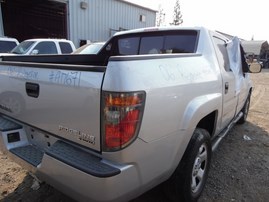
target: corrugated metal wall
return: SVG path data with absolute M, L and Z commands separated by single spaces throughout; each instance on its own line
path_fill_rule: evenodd
M 79 47 L 80 40 L 100 41 L 104 41 L 110 38 L 115 32 L 115 30 L 124 29 L 130 29 L 146 27 L 154 26 L 155 24 L 156 13 L 154 11 L 140 7 L 135 6 L 131 4 L 116 0 L 69 0 L 69 17 L 68 15 L 69 23 L 69 27 L 70 39 L 75 43 L 76 47 Z M 144 23 L 140 21 L 140 15 L 144 15 L 146 19 Z M 85 3 L 87 8 L 81 8 L 81 2 Z
M 3 25 L 2 12 L 1 5 L 0 8 L 0 36 L 4 36 L 4 30 Z

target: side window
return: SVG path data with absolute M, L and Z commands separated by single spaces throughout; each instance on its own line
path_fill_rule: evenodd
M 132 37 L 128 38 L 120 39 L 118 41 L 118 47 L 119 55 L 136 55 L 138 54 L 139 42 L 140 38 L 138 37 Z
M 223 40 L 219 38 L 215 37 L 213 37 L 214 43 L 217 53 L 217 56 L 221 67 L 222 66 L 226 71 L 233 71 L 230 68 L 230 64 L 227 50 L 226 46 L 226 42 Z
M 57 54 L 57 50 L 56 46 L 54 42 L 41 42 L 39 43 L 38 43 L 34 49 L 35 50 L 39 51 L 38 52 L 37 54 Z
M 59 42 L 59 45 L 62 53 L 64 54 L 65 53 L 69 53 L 73 52 L 72 48 L 70 44 L 66 42 Z

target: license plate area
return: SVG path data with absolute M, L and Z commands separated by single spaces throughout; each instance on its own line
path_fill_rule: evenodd
M 32 127 L 25 127 L 26 133 L 30 144 L 32 144 L 36 146 L 42 150 L 44 151 L 50 148 L 58 139 L 52 135 L 43 131 L 36 129 Z

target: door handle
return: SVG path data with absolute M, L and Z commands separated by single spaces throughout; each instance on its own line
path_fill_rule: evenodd
M 39 94 L 40 89 L 39 84 L 34 83 L 26 82 L 25 88 L 26 86 L 26 92 L 28 96 L 36 98 L 40 95 Z
M 229 83 L 227 82 L 225 82 L 225 94 L 229 93 L 228 92 L 229 87 Z

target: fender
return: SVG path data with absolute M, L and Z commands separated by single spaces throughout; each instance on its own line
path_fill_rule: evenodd
M 174 172 L 180 162 L 181 159 L 189 143 L 193 133 L 199 122 L 205 117 L 211 113 L 215 111 L 219 111 L 217 119 L 220 119 L 219 115 L 220 115 L 219 109 L 222 109 L 222 94 L 220 93 L 212 93 L 214 94 L 210 94 L 197 97 L 190 101 L 184 113 L 184 120 L 182 121 L 180 126 L 181 130 L 181 134 L 185 136 L 182 140 L 183 141 L 181 145 L 181 147 L 177 147 L 177 149 L 176 153 L 173 157 L 173 163 L 171 166 L 170 175 Z
M 199 122 L 201 120 L 206 116 L 214 111 L 222 109 L 222 94 L 220 93 L 213 93 L 215 94 L 210 94 L 197 97 L 190 102 L 186 108 L 185 112 L 184 113 L 184 118 L 182 122 L 181 123 L 180 128 L 186 131 L 190 132 L 191 135 Z M 218 114 L 222 114 L 220 111 Z M 190 136 L 189 139 L 191 138 Z

